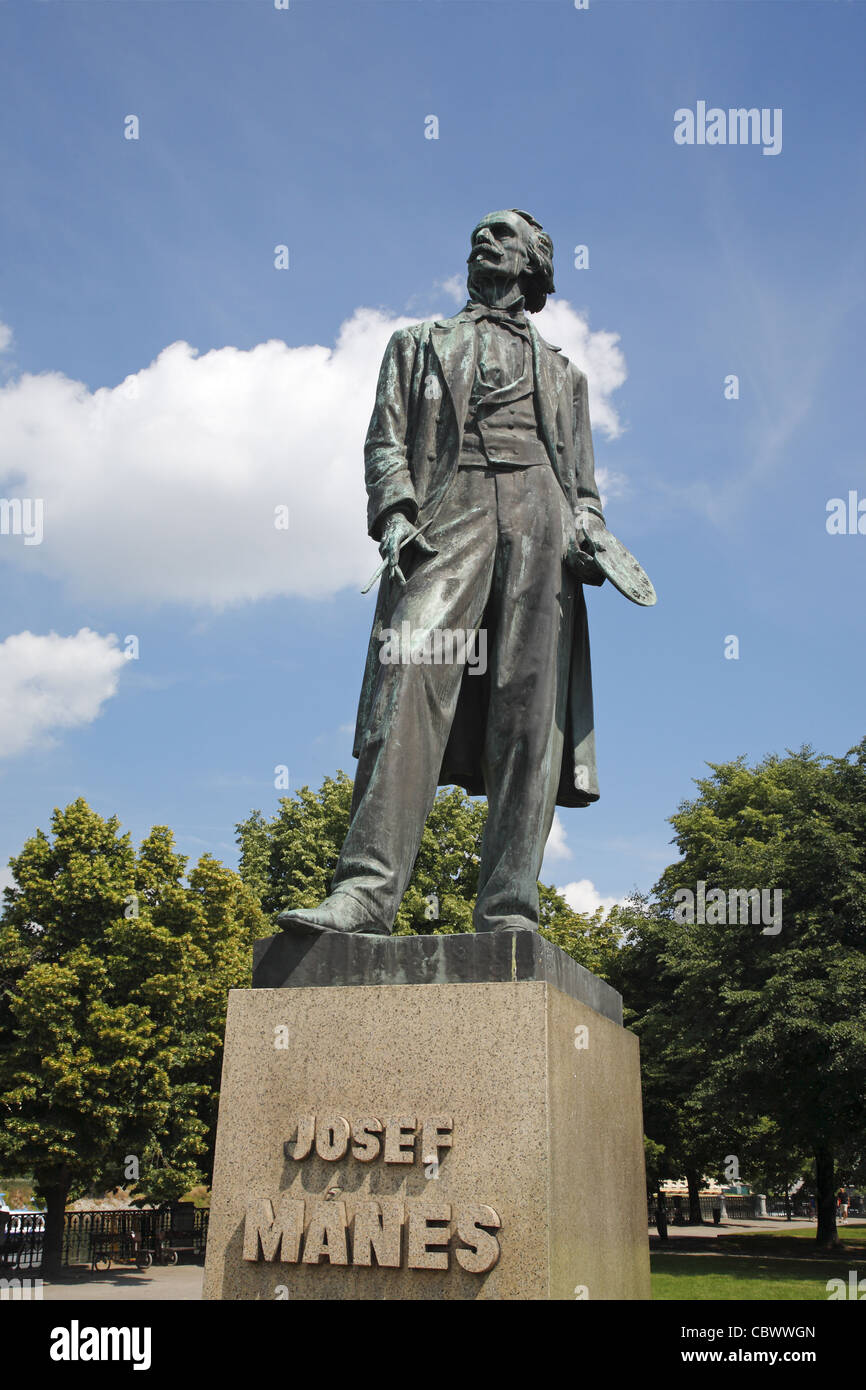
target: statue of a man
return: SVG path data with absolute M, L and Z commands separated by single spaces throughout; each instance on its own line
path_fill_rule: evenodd
M 474 229 L 468 264 L 469 303 L 454 317 L 397 330 L 386 348 L 365 448 L 368 525 L 385 561 L 359 706 L 354 754 L 359 758 L 350 820 L 329 896 L 316 908 L 283 912 L 277 922 L 285 930 L 389 934 L 407 885 L 438 785 L 454 783 L 488 800 L 474 919 L 477 932 L 539 928 L 537 880 L 556 805 L 585 806 L 598 799 L 584 583 L 603 583 L 592 537 L 606 534 L 595 478 L 585 375 L 543 340 L 525 315 L 540 310 L 553 290 L 553 244 L 534 217 L 515 209 L 488 214 Z M 454 633 L 485 637 L 486 664 L 451 660 Z M 412 648 L 400 660 L 386 659 L 383 639 L 398 632 Z

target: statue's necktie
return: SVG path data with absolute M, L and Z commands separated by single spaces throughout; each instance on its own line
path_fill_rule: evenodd
M 477 323 L 486 319 L 502 327 L 520 337 L 528 339 L 529 333 L 522 306 L 511 308 L 495 308 L 478 303 L 470 302 L 464 312 Z

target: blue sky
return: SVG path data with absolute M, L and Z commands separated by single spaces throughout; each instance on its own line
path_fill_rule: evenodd
M 653 611 L 631 606 L 610 587 L 588 591 L 602 800 L 587 811 L 565 811 L 543 877 L 561 885 L 588 880 L 604 900 L 649 887 L 672 855 L 667 819 L 709 762 L 809 744 L 839 754 L 863 736 L 865 534 L 828 535 L 827 501 L 866 493 L 858 332 L 863 328 L 864 6 L 842 0 L 691 3 L 546 0 L 319 0 L 276 11 L 271 1 L 51 0 L 0 4 L 0 72 L 6 117 L 0 165 L 0 496 L 44 499 L 42 544 L 0 533 L 0 863 L 77 794 L 140 838 L 154 822 L 170 824 L 184 853 L 234 860 L 234 825 L 254 807 L 275 810 L 274 767 L 288 766 L 292 790 L 352 764 L 351 736 L 374 599 L 358 592 L 379 558 L 363 529 L 362 444 L 381 347 L 395 324 L 456 311 L 471 226 L 499 206 L 528 208 L 553 236 L 562 346 L 585 352 L 609 525 L 649 569 L 660 598 Z M 697 105 L 782 109 L 782 148 L 675 144 L 674 111 Z M 272 510 L 288 505 L 289 530 L 275 532 Z M 138 660 L 120 657 L 126 635 L 139 638 Z M 577 244 L 589 246 L 589 269 L 574 268 Z M 276 246 L 289 247 L 289 269 L 274 268 Z M 139 139 L 123 138 L 128 115 L 139 117 Z M 739 399 L 724 398 L 727 375 L 738 375 Z M 727 636 L 739 637 L 739 660 L 724 658 Z M 439 139 L 424 138 L 429 114 L 439 118 Z

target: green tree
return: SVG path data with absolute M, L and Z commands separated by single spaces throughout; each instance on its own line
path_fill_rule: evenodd
M 556 889 L 544 884 L 539 884 L 541 934 L 592 973 L 607 981 L 611 979 L 622 941 L 623 930 L 621 909 L 615 907 L 607 914 L 601 906 L 591 914 L 581 913 L 572 908 Z
M 689 1195 L 689 1219 L 694 1225 L 702 1222 L 699 1194 L 703 1178 L 720 1168 L 726 1138 L 719 1132 L 718 1117 L 704 1103 L 698 1087 L 705 1071 L 711 1021 L 684 1008 L 679 992 L 679 965 L 678 932 L 684 930 L 656 910 L 649 900 L 638 894 L 617 914 L 623 944 L 610 963 L 610 980 L 624 996 L 624 1023 L 638 1035 L 640 1041 L 645 1134 L 661 1152 L 655 1152 L 654 1170 L 657 1180 L 686 1178 Z
M 866 1065 L 866 739 L 842 758 L 819 756 L 808 748 L 747 767 L 744 759 L 711 766 L 711 776 L 697 781 L 699 796 L 682 804 L 672 821 L 682 858 L 660 877 L 651 910 L 636 914 L 616 971 L 617 984 L 636 1013 L 634 1025 L 642 1040 L 649 1119 L 647 1132 L 677 1158 L 683 1136 L 702 1162 L 713 1152 L 737 1154 L 745 1176 L 751 1154 L 757 1174 L 775 1149 L 774 1167 L 791 1167 L 807 1153 L 814 1157 L 821 1244 L 835 1241 L 836 1159 L 862 1140 Z M 782 922 L 752 921 L 753 907 L 730 896 L 754 889 L 782 894 Z M 687 891 L 696 901 L 699 883 L 723 891 L 725 904 L 711 903 L 704 922 L 684 920 Z M 781 1142 L 790 1156 L 786 1166 L 777 1152 Z
M 103 821 L 81 798 L 53 816 L 51 837 L 39 829 L 11 862 L 15 885 L 6 891 L 0 930 L 0 1112 L 3 1121 L 0 1153 L 7 1162 L 30 1171 L 46 1206 L 45 1269 L 50 1272 L 60 1263 L 64 1207 L 70 1196 L 97 1184 L 114 1188 L 135 1177 L 142 1200 L 177 1197 L 201 1179 L 215 1124 L 219 1061 L 228 987 L 249 983 L 252 938 L 264 927 L 259 907 L 238 877 L 206 855 L 183 885 L 186 860 L 175 853 L 169 830 L 155 827 L 136 853 L 114 817 Z
M 312 907 L 326 896 L 348 825 L 353 782 L 340 770 L 335 778 L 326 777 L 318 793 L 305 786 L 292 796 L 280 798 L 278 813 L 268 822 L 258 810 L 237 826 L 240 877 L 259 899 L 263 912 L 272 916 L 287 908 Z
M 270 821 L 257 810 L 237 826 L 240 875 L 270 917 L 287 908 L 313 907 L 327 895 L 349 822 L 353 782 L 341 770 L 334 778 L 326 777 L 318 793 L 307 787 L 279 801 L 279 809 Z M 472 932 L 472 912 L 477 892 L 480 846 L 487 812 L 486 801 L 471 799 L 457 787 L 439 790 L 427 821 L 409 884 L 395 920 L 395 935 Z M 553 887 L 539 885 L 541 933 L 595 973 L 604 974 L 616 950 L 618 939 L 615 914 L 606 920 L 601 910 L 590 917 L 573 911 Z

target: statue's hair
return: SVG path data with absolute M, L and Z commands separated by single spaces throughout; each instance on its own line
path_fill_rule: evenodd
M 553 243 L 549 235 L 545 233 L 540 223 L 528 213 L 513 207 L 510 211 L 521 217 L 529 225 L 530 233 L 528 253 L 529 259 L 529 268 L 520 279 L 520 287 L 524 295 L 526 309 L 530 312 L 538 312 L 544 308 L 548 295 L 555 292 L 553 269 Z

